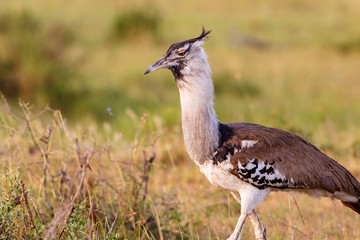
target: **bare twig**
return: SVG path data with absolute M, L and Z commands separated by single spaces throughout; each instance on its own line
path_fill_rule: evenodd
M 80 170 L 81 174 L 80 181 L 77 188 L 76 192 L 70 202 L 66 207 L 65 209 L 60 215 L 51 225 L 47 231 L 45 238 L 45 239 L 50 239 L 57 226 L 62 219 L 63 219 L 63 223 L 59 232 L 60 232 L 58 239 L 60 239 L 62 235 L 66 225 L 73 211 L 75 202 L 80 193 L 82 188 L 84 184 L 84 182 L 86 171 L 87 168 L 84 166 L 88 166 L 93 154 L 95 150 L 93 147 L 92 151 L 86 157 L 85 164 L 81 164 L 82 161 L 80 149 L 78 144 L 78 140 L 76 138 L 75 144 L 75 148 L 78 160 L 81 168 Z
M 266 215 L 260 212 L 257 213 L 261 215 L 264 217 L 266 217 L 270 219 L 275 220 L 283 224 L 287 227 L 289 227 L 303 235 L 308 239 L 310 239 L 310 236 L 303 232 L 297 228 L 287 223 L 286 222 L 275 217 L 269 216 L 271 215 Z
M 42 223 L 42 224 L 46 224 L 45 223 L 40 213 L 37 208 L 36 203 L 35 204 L 32 198 L 29 199 L 32 201 L 33 210 L 34 209 L 37 216 Z
M 40 112 L 36 113 L 36 115 L 32 116 L 30 119 L 30 121 L 32 121 L 36 119 L 46 112 L 49 111 L 55 111 L 48 107 L 50 106 L 46 105 Z
M 35 226 L 31 210 L 29 206 L 27 198 L 27 194 L 25 190 L 25 184 L 22 179 L 20 182 L 21 186 L 23 202 L 26 207 L 28 215 L 29 215 L 31 226 L 31 228 L 35 228 L 36 230 Z M 25 218 L 25 214 L 24 216 L 24 220 L 26 223 Z M 27 225 L 26 226 L 27 228 Z
M 87 157 L 85 163 L 85 166 L 82 166 L 81 167 L 81 179 L 76 192 L 70 203 L 68 207 L 68 209 L 70 209 L 65 217 L 62 229 L 61 230 L 58 239 L 60 239 L 62 235 L 67 222 L 69 219 L 74 209 L 74 206 L 76 198 L 77 198 L 81 191 L 81 189 L 84 183 L 84 180 L 86 172 L 86 166 L 89 166 L 89 162 L 94 152 L 94 148 L 93 150 L 88 157 L 87 155 Z M 77 144 L 78 144 L 77 140 L 76 143 Z
M 122 193 L 122 192 L 110 183 L 105 179 L 101 178 L 99 175 L 95 174 L 93 174 L 94 178 L 95 176 L 96 178 L 99 182 L 102 182 L 115 192 L 119 195 L 123 194 Z
M 27 233 L 28 229 L 28 224 L 26 220 L 24 201 L 25 200 L 21 201 L 22 212 L 24 225 L 25 226 L 25 230 Z M 24 192 L 23 195 L 24 196 Z M 24 199 L 24 197 L 22 198 Z
M 111 232 L 116 221 L 118 216 L 118 213 L 117 215 L 116 213 L 115 218 L 110 228 L 108 234 L 107 232 L 106 239 L 108 237 Z
M 78 139 L 76 137 L 75 141 L 74 146 L 76 153 L 76 155 L 79 165 L 81 168 L 86 167 L 84 168 L 88 167 L 91 172 L 92 170 L 90 166 L 88 161 L 86 160 L 88 160 L 88 156 L 82 156 L 81 154 L 81 150 L 78 143 Z M 92 151 L 91 153 L 92 155 L 94 151 Z
M 53 208 L 47 197 L 46 193 L 47 181 L 47 176 L 49 157 L 48 159 L 49 153 L 50 138 L 51 136 L 52 130 L 49 126 L 48 129 L 48 134 L 47 136 L 40 139 L 42 141 L 46 144 L 46 146 L 44 152 L 43 171 L 43 186 L 42 190 L 43 196 L 48 205 L 51 210 L 53 210 Z
M 49 201 L 46 194 L 47 173 L 47 163 L 49 162 L 48 157 L 48 151 L 49 141 L 51 133 L 51 129 L 49 127 L 48 132 L 48 137 L 47 135 L 48 140 L 46 145 L 46 149 L 44 150 L 36 139 L 34 131 L 31 124 L 31 118 L 29 114 L 29 109 L 25 102 L 21 101 L 20 101 L 19 105 L 20 105 L 22 109 L 25 116 L 25 121 L 31 137 L 33 142 L 36 147 L 40 152 L 43 158 L 43 175 L 44 173 L 43 180 L 43 188 L 42 190 L 43 196 L 47 204 L 51 211 L 52 212 L 54 208 L 53 207 Z
M 151 203 L 151 205 L 150 205 L 152 209 L 155 216 L 156 222 L 158 229 L 159 234 L 160 236 L 160 240 L 163 240 L 164 238 L 162 232 L 162 230 L 159 216 L 156 208 L 153 201 L 151 200 L 153 199 L 150 199 Z
M 91 236 L 91 234 L 88 234 L 82 231 L 78 231 L 81 233 L 85 235 L 86 236 L 88 237 L 85 239 L 92 239 Z
M 18 113 L 12 110 L 5 97 L 1 91 L 0 92 L 0 96 L 5 105 L 5 109 L 9 112 L 13 114 L 19 118 L 25 120 L 23 116 L 22 116 Z

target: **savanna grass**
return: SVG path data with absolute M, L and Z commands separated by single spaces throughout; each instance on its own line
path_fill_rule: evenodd
M 30 105 L 20 100 L 20 108 L 12 110 L 3 96 L 1 106 L 1 151 L 0 232 L 0 239 L 32 239 L 36 238 L 53 239 L 85 239 L 180 239 L 185 233 L 181 231 L 181 213 L 171 191 L 160 196 L 149 192 L 149 183 L 153 165 L 158 159 L 156 152 L 158 133 L 147 132 L 145 125 L 132 144 L 114 152 L 113 148 L 120 145 L 121 136 L 115 134 L 113 138 L 100 139 L 96 132 L 84 128 L 77 131 L 70 130 L 60 112 L 47 107 L 41 112 L 34 114 Z M 144 116 L 141 120 L 146 121 Z

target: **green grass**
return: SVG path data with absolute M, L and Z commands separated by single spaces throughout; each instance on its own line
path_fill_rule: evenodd
M 284 1 L 232 1 L 228 2 L 190 1 L 173 2 L 158 0 L 149 3 L 142 0 L 115 2 L 103 1 L 91 2 L 79 0 L 65 6 L 62 1 L 45 2 L 13 0 L 2 2 L 0 12 L 0 90 L 6 97 L 12 109 L 20 115 L 8 112 L 6 104 L 2 100 L 0 112 L 0 152 L 1 186 L 0 195 L 1 237 L 26 238 L 45 237 L 48 232 L 66 238 L 83 238 L 87 234 L 94 238 L 133 239 L 141 236 L 145 239 L 159 239 L 162 233 L 164 239 L 224 239 L 233 231 L 240 207 L 227 193 L 211 186 L 189 159 L 184 149 L 180 125 L 180 107 L 177 87 L 170 72 L 164 70 L 143 77 L 144 70 L 160 58 L 172 43 L 196 36 L 203 25 L 213 31 L 205 47 L 212 69 L 216 94 L 215 107 L 221 122 L 247 121 L 288 130 L 303 136 L 352 171 L 360 179 L 360 63 L 359 40 L 360 4 L 358 0 L 332 1 Z M 258 208 L 268 230 L 269 239 L 360 239 L 359 216 L 336 203 L 323 199 L 318 202 L 301 195 L 294 194 L 300 213 L 291 195 L 273 193 Z M 36 140 L 44 150 L 47 145 L 38 139 L 48 135 L 48 125 L 53 129 L 49 149 L 46 190 L 45 194 L 53 208 L 49 208 L 43 193 L 44 158 L 29 133 L 24 114 L 40 112 L 48 104 L 53 109 L 61 110 L 62 118 L 57 111 L 49 110 L 30 121 Z M 85 180 L 75 202 L 70 204 L 80 182 L 82 172 L 74 145 L 75 138 L 79 139 L 80 152 L 87 156 L 95 149 L 90 163 L 92 173 L 86 168 Z M 151 170 L 145 174 L 149 179 L 147 196 L 144 200 L 144 152 L 151 157 L 153 140 L 156 139 L 156 157 Z M 35 229 L 30 227 L 30 221 L 22 197 L 20 178 L 24 181 L 30 208 L 34 218 Z M 59 225 L 50 232 L 52 226 L 67 206 L 75 206 L 65 225 Z M 31 103 L 31 107 L 24 112 L 18 105 L 19 98 Z M 253 239 L 251 224 L 246 224 L 244 239 Z M 61 182 L 65 172 L 70 181 Z M 134 161 L 134 166 L 128 167 L 129 161 Z M 10 216 L 13 222 L 3 220 Z

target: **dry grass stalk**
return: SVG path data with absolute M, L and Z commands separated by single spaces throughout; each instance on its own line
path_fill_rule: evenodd
M 152 152 L 150 157 L 148 158 L 147 158 L 145 149 L 143 152 L 144 156 L 143 177 L 144 187 L 143 199 L 145 200 L 147 196 L 148 192 L 148 191 L 149 173 L 152 167 L 153 161 L 154 161 L 156 156 L 155 152 L 156 140 L 155 140 L 152 145 Z
M 89 235 L 92 236 L 95 230 L 96 226 L 98 222 L 98 217 L 97 217 L 95 212 L 97 211 L 97 206 L 95 202 L 92 198 L 90 194 L 89 195 L 89 201 L 90 205 L 89 210 L 89 217 L 91 221 L 91 226 L 89 232 L 90 232 Z

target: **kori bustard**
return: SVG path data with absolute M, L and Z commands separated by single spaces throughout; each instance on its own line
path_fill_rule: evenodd
M 241 214 L 234 231 L 228 239 L 235 240 L 241 239 L 242 230 L 246 219 L 249 216 L 255 232 L 256 239 L 266 239 L 266 231 L 265 227 L 254 209 L 271 191 L 292 190 L 299 190 L 313 196 L 323 196 L 341 200 L 343 204 L 360 214 L 360 184 L 353 175 L 342 166 L 315 147 L 297 135 L 281 130 L 250 123 L 236 123 L 224 124 L 219 122 L 216 116 L 213 105 L 214 91 L 210 67 L 208 63 L 206 54 L 201 46 L 208 37 L 209 32 L 203 28 L 201 35 L 195 38 L 173 44 L 161 59 L 147 69 L 144 74 L 167 67 L 173 74 L 180 94 L 182 117 L 182 127 L 186 149 L 190 157 L 199 167 L 201 172 L 206 176 L 210 183 L 229 191 L 241 205 Z

